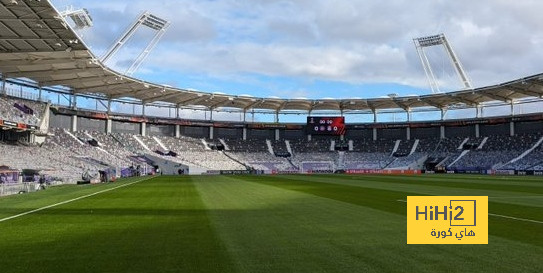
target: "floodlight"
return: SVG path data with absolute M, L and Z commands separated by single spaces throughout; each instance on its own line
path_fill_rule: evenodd
M 417 38 L 413 39 L 427 78 L 431 87 L 432 93 L 438 93 L 440 92 L 438 84 L 431 66 L 427 56 L 424 50 L 425 47 L 429 47 L 442 45 L 444 48 L 461 82 L 465 89 L 473 89 L 470 81 L 464 69 L 449 43 L 444 34 L 430 36 Z
M 87 9 L 83 8 L 83 9 L 74 10 L 72 6 L 69 6 L 66 10 L 60 13 L 61 16 L 65 18 L 68 17 L 75 23 L 75 29 L 78 30 L 92 27 L 93 25 L 93 21 Z
M 170 22 L 154 15 L 146 11 L 141 14 L 136 20 L 125 32 L 113 45 L 100 60 L 104 63 L 108 60 L 133 36 L 137 29 L 141 26 L 145 26 L 150 28 L 156 31 L 156 34 L 146 47 L 138 56 L 132 64 L 127 70 L 124 74 L 129 76 L 133 74 L 140 66 L 165 33 L 170 24 Z

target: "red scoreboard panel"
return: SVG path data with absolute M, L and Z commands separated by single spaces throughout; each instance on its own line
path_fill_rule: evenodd
M 317 134 L 330 135 L 345 135 L 345 117 L 307 117 L 307 133 L 317 135 Z

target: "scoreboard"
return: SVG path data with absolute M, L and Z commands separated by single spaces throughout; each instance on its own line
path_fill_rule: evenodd
M 313 117 L 309 116 L 307 119 L 307 133 L 316 135 L 320 134 L 325 135 L 345 135 L 345 117 Z

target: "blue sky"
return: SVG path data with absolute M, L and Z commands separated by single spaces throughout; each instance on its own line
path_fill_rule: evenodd
M 172 22 L 169 31 L 134 76 L 153 82 L 204 91 L 269 97 L 274 96 L 285 98 L 365 98 L 385 96 L 393 92 L 402 95 L 430 93 L 426 79 L 412 41 L 416 37 L 445 33 L 476 87 L 503 82 L 543 71 L 543 22 L 538 16 L 543 4 L 537 1 L 460 1 L 428 0 L 417 1 L 397 0 L 384 1 L 374 0 L 330 1 L 320 0 L 216 0 L 112 0 L 106 1 L 52 0 L 59 11 L 70 5 L 79 8 L 87 8 L 94 20 L 94 28 L 79 33 L 95 54 L 101 56 L 142 11 L 146 10 Z M 151 38 L 152 32 L 142 28 L 107 65 L 123 72 Z M 460 85 L 441 48 L 432 48 L 427 52 L 440 81 L 442 90 L 448 91 L 460 89 Z

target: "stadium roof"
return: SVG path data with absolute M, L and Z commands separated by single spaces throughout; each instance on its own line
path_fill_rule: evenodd
M 389 98 L 355 99 L 295 99 L 265 98 L 201 92 L 176 88 L 147 82 L 126 76 L 110 69 L 100 62 L 62 17 L 49 1 L 33 0 L 0 0 L 0 73 L 6 78 L 27 78 L 36 82 L 41 86 L 67 86 L 76 94 L 100 94 L 110 99 L 126 97 L 138 99 L 145 103 L 151 103 L 159 101 L 172 103 L 180 107 L 196 105 L 214 109 L 221 107 L 231 107 L 245 110 L 252 109 L 264 109 L 276 111 L 289 110 L 311 111 L 316 110 L 337 110 L 342 111 L 359 110 L 400 109 L 406 110 L 421 107 L 445 108 L 458 104 L 472 106 L 491 101 L 511 102 L 515 100 L 531 97 L 543 97 L 543 74 L 536 75 L 497 85 L 468 90 L 437 94 Z

